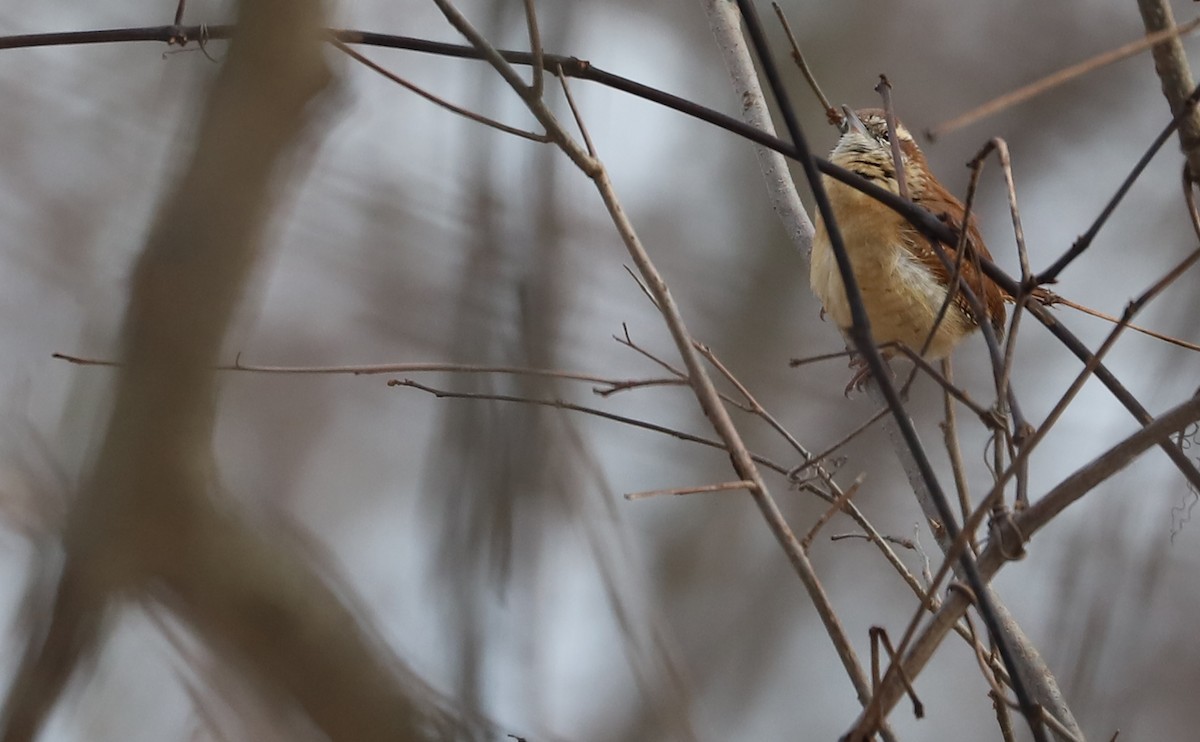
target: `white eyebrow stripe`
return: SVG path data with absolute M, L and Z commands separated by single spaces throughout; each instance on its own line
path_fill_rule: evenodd
M 862 119 L 868 129 L 872 129 L 876 127 L 882 132 L 887 132 L 886 118 L 877 114 L 873 114 Z M 899 139 L 910 142 L 915 142 L 908 129 L 898 120 L 896 122 L 896 134 Z

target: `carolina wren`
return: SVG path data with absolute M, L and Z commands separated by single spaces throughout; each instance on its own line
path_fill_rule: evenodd
M 926 346 L 924 357 L 930 361 L 947 357 L 958 342 L 979 327 L 981 320 L 962 291 L 957 291 L 931 339 L 935 323 L 949 290 L 952 270 L 948 271 L 930 246 L 930 241 L 899 214 L 866 194 L 825 176 L 824 182 L 877 343 L 902 343 L 919 353 Z M 1002 336 L 1006 317 L 1004 291 L 974 267 L 970 252 L 991 259 L 973 220 L 964 225 L 965 207 L 931 174 L 924 156 L 907 129 L 895 124 L 909 197 L 957 231 L 966 229 L 968 253 L 961 262 L 961 275 L 984 308 L 983 318 Z M 845 107 L 840 138 L 829 160 L 895 193 L 899 192 L 884 111 L 867 108 L 856 112 Z M 825 226 L 818 215 L 811 259 L 811 287 L 834 322 L 845 334 L 852 324 L 850 307 Z M 956 260 L 956 246 L 941 244 L 953 264 Z M 861 381 L 857 376 L 850 387 Z

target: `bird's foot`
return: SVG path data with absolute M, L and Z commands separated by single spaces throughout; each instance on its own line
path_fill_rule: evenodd
M 845 397 L 849 398 L 852 392 L 862 391 L 868 381 L 871 377 L 870 369 L 862 359 L 857 357 L 851 362 L 850 367 L 855 371 L 845 388 L 844 393 Z
M 853 369 L 854 373 L 843 392 L 848 399 L 852 392 L 859 392 L 863 390 L 868 382 L 872 377 L 871 371 L 864 358 L 853 352 L 850 357 L 849 368 Z M 885 367 L 894 379 L 890 366 L 887 362 L 891 358 L 891 353 L 885 351 L 881 353 L 885 363 Z

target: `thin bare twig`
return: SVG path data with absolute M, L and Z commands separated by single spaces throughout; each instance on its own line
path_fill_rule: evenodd
M 960 512 L 965 524 L 972 509 L 970 503 L 969 486 L 967 481 L 965 465 L 958 435 L 956 415 L 952 397 L 948 390 L 943 389 L 943 410 L 944 418 L 941 425 L 959 501 Z M 948 382 L 953 382 L 953 366 L 949 358 L 941 360 L 941 370 Z M 972 549 L 977 552 L 973 532 L 970 536 Z
M 584 142 L 588 155 L 593 158 L 597 157 L 597 152 L 587 127 L 584 123 L 571 91 L 567 76 L 563 74 L 561 66 L 556 68 L 563 93 Z M 640 282 L 643 290 L 653 303 L 653 298 Z M 626 269 L 637 281 L 637 276 L 632 273 L 626 265 Z M 532 0 L 525 0 L 531 3 Z
M 880 535 L 886 541 L 906 549 L 912 550 L 916 550 L 916 545 L 911 539 L 885 534 Z M 830 542 L 834 542 L 846 540 L 869 540 L 868 535 L 857 533 L 845 533 L 843 534 L 836 534 L 829 537 Z
M 635 283 L 656 310 L 661 311 L 656 302 L 653 296 L 637 274 L 627 265 L 623 263 L 622 267 Z M 588 153 L 591 153 L 590 148 Z
M 622 392 L 650 387 L 671 386 L 688 386 L 686 379 L 676 378 L 659 378 L 633 379 L 611 383 L 607 382 L 605 387 L 593 387 L 592 392 L 598 396 L 606 398 Z
M 643 491 L 625 494 L 624 498 L 629 501 L 639 500 L 666 495 L 677 496 L 728 491 L 750 490 L 754 487 L 753 482 L 741 480 L 732 482 L 727 482 L 705 485 Z
M 911 200 L 907 182 L 907 175 L 900 147 L 900 142 L 897 132 L 897 121 L 892 104 L 891 93 L 891 84 L 885 74 L 879 74 L 880 82 L 874 89 L 881 97 L 889 139 L 890 148 L 893 161 L 893 170 L 896 180 L 898 193 L 903 200 Z
M 869 429 L 888 414 L 889 410 L 885 407 L 879 410 L 865 421 L 821 452 L 812 455 L 802 464 L 788 473 L 789 479 L 796 480 L 805 470 L 818 466 L 838 450 Z
M 994 150 L 997 155 L 1005 182 L 1021 274 L 1020 291 L 1013 297 L 1015 303 L 1004 350 L 1002 372 L 996 383 L 998 399 L 1008 399 L 1013 421 L 1011 430 L 1004 429 L 1005 441 L 1009 446 L 1009 457 L 1015 459 L 1018 450 L 1025 442 L 1032 431 L 1031 427 L 1016 404 L 1015 395 L 1011 394 L 1011 380 L 1017 342 L 1021 325 L 1021 320 L 1027 301 L 1035 291 L 1033 274 L 1029 261 L 1016 193 L 1007 143 L 1002 138 L 992 138 L 970 163 L 975 175 L 980 174 L 987 155 Z M 1027 465 L 1023 463 L 1017 470 L 1015 501 L 1022 506 L 1028 502 L 1028 476 Z M 999 440 L 997 446 L 997 459 L 992 471 L 999 471 Z M 1002 500 L 997 497 L 996 508 L 1005 507 Z M 1004 390 L 1009 390 L 1009 397 L 1003 397 Z M 1039 289 L 1039 301 L 1042 294 Z
M 1120 318 L 1081 304 L 1055 294 L 1048 301 L 1047 306 L 1062 305 L 1083 313 L 1106 321 L 1112 324 L 1120 323 Z M 1200 344 L 1191 342 L 1178 338 L 1132 323 L 1128 323 L 1125 328 L 1187 350 L 1200 351 Z
M 838 109 L 832 105 L 821 89 L 813 73 L 804 57 L 791 27 L 780 5 L 773 1 L 772 6 L 786 35 L 791 51 L 792 58 L 804 76 L 806 80 L 825 112 L 828 121 L 832 124 L 841 120 L 842 115 Z
M 1010 154 L 1005 140 L 993 137 L 971 162 L 971 165 L 981 171 L 985 159 L 992 151 L 996 152 L 1004 179 L 1021 273 L 1021 282 L 1022 292 L 1014 297 L 1015 303 L 1014 313 L 1006 345 L 1002 377 L 997 382 L 1000 389 L 1008 389 L 1020 318 L 1028 291 L 1032 291 L 1034 277 L 1029 261 L 1027 248 L 1015 188 L 1015 181 L 1012 171 Z
M 388 386 L 413 388 L 433 395 L 440 398 L 484 400 L 519 403 L 573 411 L 667 435 L 684 441 L 722 450 L 726 447 L 719 441 L 706 438 L 656 424 L 561 400 L 552 400 L 501 394 L 458 392 L 433 387 L 408 379 L 393 379 L 388 382 Z M 757 463 L 786 476 L 789 469 L 769 459 L 755 454 L 749 455 Z
M 849 357 L 853 355 L 854 351 L 845 348 L 845 350 L 789 359 L 788 365 L 791 369 L 815 363 Z
M 856 493 L 865 479 L 865 473 L 859 475 L 830 505 L 814 524 L 800 541 L 802 547 L 808 551 L 821 528 L 830 521 L 837 512 L 842 511 L 850 500 Z
M 1042 285 L 1055 282 L 1062 271 L 1089 248 L 1104 225 L 1152 159 L 1185 119 L 1193 115 L 1197 101 L 1200 100 L 1200 85 L 1197 85 L 1175 111 L 1173 117 L 1142 155 L 1085 233 L 1078 238 L 1064 254 L 1054 261 L 1049 267 L 1037 274 L 1034 282 L 1038 285 Z
M 545 134 L 540 134 L 511 126 L 456 105 L 406 80 L 368 58 L 334 37 L 330 42 L 337 49 L 361 64 L 430 102 L 450 112 L 499 131 L 525 139 L 545 144 L 548 140 Z M 540 73 L 540 68 L 536 68 Z
M 1195 19 L 1181 26 L 1154 33 L 1051 74 L 1016 90 L 993 99 L 950 120 L 932 127 L 925 135 L 932 140 L 1030 99 L 1088 73 L 1135 55 L 1160 42 L 1188 34 L 1200 26 L 1200 19 Z
M 526 367 L 499 366 L 430 362 L 318 366 L 285 366 L 250 364 L 243 363 L 239 356 L 233 364 L 215 366 L 213 370 L 269 374 L 298 375 L 368 375 L 437 372 L 472 374 L 495 374 L 524 375 L 595 383 L 615 387 L 633 384 L 675 383 L 669 379 L 651 380 L 625 380 L 588 373 Z M 86 366 L 120 367 L 122 362 L 53 352 L 52 357 L 74 364 Z

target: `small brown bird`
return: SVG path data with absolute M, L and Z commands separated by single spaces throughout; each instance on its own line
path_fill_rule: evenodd
M 824 180 L 877 343 L 901 342 L 931 361 L 947 357 L 957 343 L 980 326 L 980 319 L 961 290 L 957 292 L 931 340 L 935 322 L 947 295 L 951 276 L 932 249 L 928 239 L 899 214 L 865 194 L 826 176 Z M 845 107 L 842 134 L 829 160 L 897 194 L 899 190 L 884 112 L 873 108 L 854 112 Z M 909 197 L 957 231 L 963 230 L 964 205 L 938 182 L 908 130 L 897 122 L 896 127 Z M 845 334 L 852 325 L 850 308 L 825 226 L 818 216 L 811 260 L 811 286 L 829 316 Z M 973 220 L 967 224 L 967 251 L 960 273 L 985 308 L 985 318 L 1001 336 L 1006 318 L 1005 292 L 973 266 L 970 250 L 987 259 L 991 258 Z M 957 246 L 942 244 L 953 265 Z M 863 381 L 856 375 L 847 391 Z

